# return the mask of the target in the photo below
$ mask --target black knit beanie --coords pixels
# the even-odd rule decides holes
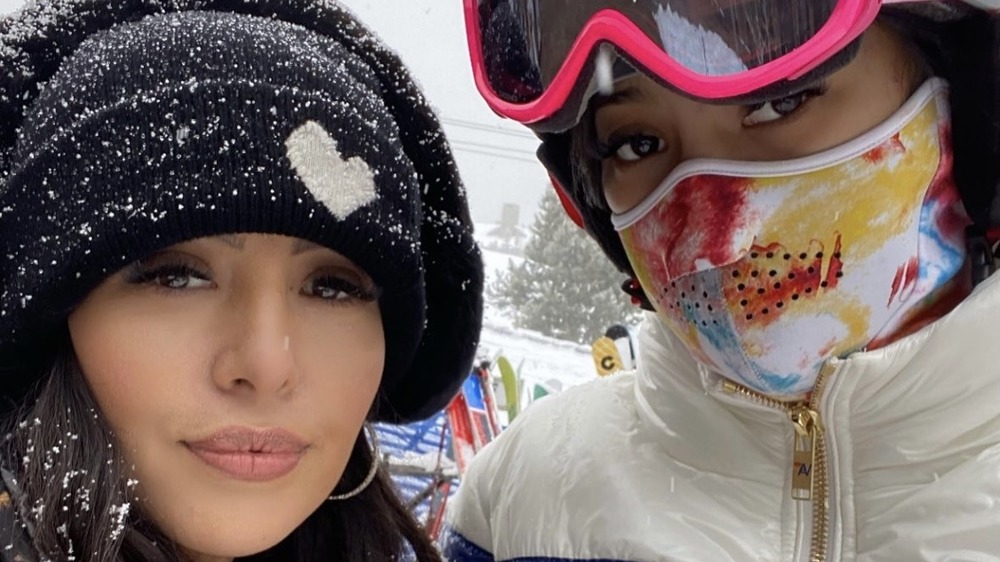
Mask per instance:
[[[462,187],[440,125],[399,60],[342,8],[330,2],[298,0],[54,0],[35,3],[0,23],[0,355],[0,390],[12,404],[20,401],[42,367],[47,349],[65,333],[66,318],[75,305],[113,272],[160,249],[198,237],[240,232],[273,233],[306,239],[340,252],[366,271],[382,289],[380,304],[387,350],[378,419],[396,421],[422,418],[442,408],[469,373],[481,321],[482,268]]]

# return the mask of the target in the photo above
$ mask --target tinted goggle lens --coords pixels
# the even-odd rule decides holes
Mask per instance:
[[[478,5],[479,27],[483,62],[491,87],[497,96],[511,103],[528,103],[540,97],[552,82],[586,27],[602,11],[611,10],[628,19],[634,26],[634,39],[647,40],[678,65],[690,72],[708,78],[729,77],[755,69],[787,55],[807,42],[830,20],[839,0],[479,0]],[[670,82],[670,76],[662,76],[663,80]]]

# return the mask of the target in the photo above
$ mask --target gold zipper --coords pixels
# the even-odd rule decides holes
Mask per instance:
[[[833,366],[825,364],[819,373],[813,393],[808,402],[785,403],[728,380],[723,381],[723,390],[730,394],[736,394],[762,405],[785,412],[789,417],[794,429],[793,442],[793,458],[791,495],[793,499],[801,501],[813,501],[813,520],[810,562],[825,562],[829,543],[828,482],[826,448],[824,430],[819,412],[819,402],[829,376],[834,370]]]
[[[793,455],[791,495],[793,499],[807,501],[813,499],[815,479],[815,472],[818,448],[819,434],[821,434],[818,413],[811,409],[808,405],[803,403],[795,406],[788,413],[794,429],[793,444]]]

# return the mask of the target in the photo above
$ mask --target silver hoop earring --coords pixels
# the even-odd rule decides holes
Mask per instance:
[[[377,475],[379,464],[379,457],[377,436],[374,429],[367,425],[367,431],[370,436],[372,455],[372,462],[370,470],[363,481],[355,488],[343,494],[330,495],[327,499],[329,501],[340,501],[349,499],[355,497],[363,492],[373,481]]]

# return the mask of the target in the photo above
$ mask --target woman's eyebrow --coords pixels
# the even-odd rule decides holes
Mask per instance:
[[[242,251],[245,246],[245,237],[237,234],[230,234],[226,235],[221,235],[213,236],[212,239],[219,241],[234,249]],[[312,250],[324,247],[307,240],[301,239],[297,239],[292,248],[292,254],[297,255]]]
[[[227,235],[219,235],[212,237],[235,249],[242,251],[245,246],[245,238],[239,235],[233,234]]]
[[[323,248],[324,247],[310,241],[302,239],[295,240],[292,250],[292,255],[297,255],[305,252],[311,250]]]
[[[644,98],[643,92],[638,87],[630,86],[608,95],[601,95],[594,98],[592,110],[595,112],[608,105],[631,101],[638,101]]]

